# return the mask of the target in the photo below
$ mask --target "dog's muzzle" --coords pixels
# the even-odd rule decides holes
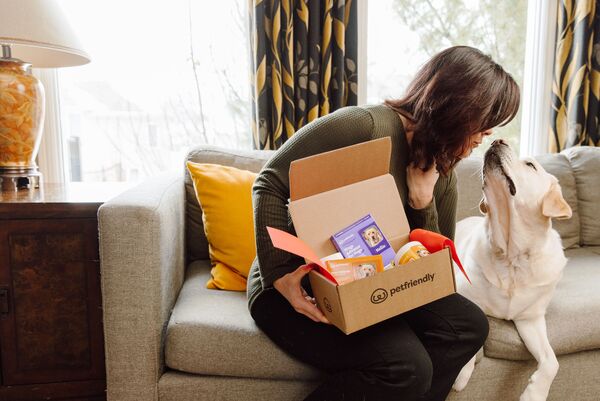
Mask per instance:
[[[484,157],[483,174],[484,187],[486,182],[486,177],[492,173],[495,173],[501,175],[506,179],[510,192],[513,197],[516,193],[516,189],[513,179],[506,173],[505,163],[511,160],[512,156],[512,151],[509,145],[501,139],[494,140],[490,147],[486,152]]]

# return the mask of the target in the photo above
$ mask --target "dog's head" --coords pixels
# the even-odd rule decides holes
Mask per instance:
[[[548,229],[552,226],[549,222],[551,218],[565,219],[571,217],[572,211],[568,203],[564,200],[558,180],[552,175],[546,172],[540,164],[533,158],[518,159],[507,143],[500,139],[494,141],[484,156],[483,175],[483,187],[484,197],[480,204],[480,210],[489,216],[492,227],[496,231],[496,237],[504,237],[504,242],[508,241],[509,234],[515,234],[512,226],[517,225],[522,231],[537,232],[536,228],[543,228]]]
[[[364,237],[369,241],[371,245],[374,245],[381,241],[379,234],[379,232],[374,228],[372,227],[367,229],[364,233]]]
[[[359,267],[359,273],[361,278],[373,276],[375,274],[376,270],[374,266],[370,264],[361,264]]]

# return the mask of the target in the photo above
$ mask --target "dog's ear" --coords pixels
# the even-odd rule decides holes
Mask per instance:
[[[560,186],[558,183],[552,184],[550,189],[544,197],[542,204],[542,214],[547,217],[551,218],[562,219],[568,219],[572,217],[572,210],[568,203],[564,200]]]
[[[479,209],[482,214],[487,214],[488,212],[487,203],[486,205],[485,198],[482,198],[479,204]]]

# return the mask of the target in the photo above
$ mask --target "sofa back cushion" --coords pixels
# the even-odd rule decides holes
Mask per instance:
[[[563,196],[573,211],[573,218],[566,220],[553,220],[553,227],[560,233],[564,249],[578,246],[580,242],[580,218],[578,211],[577,189],[574,176],[568,158],[563,154],[549,154],[536,157],[545,170],[557,178],[561,186]],[[467,217],[480,215],[479,204],[483,196],[482,187],[482,177],[481,170],[483,161],[481,157],[471,157],[462,161],[457,165],[456,170],[458,181],[458,200],[457,221]]]
[[[557,230],[561,236],[564,250],[566,249],[579,246],[580,242],[581,218],[579,211],[578,192],[575,181],[575,177],[568,159],[563,153],[559,154],[548,154],[536,156],[536,158],[547,172],[555,176],[559,181],[562,193],[564,198],[570,206],[573,213],[571,218],[562,220],[556,219],[552,221],[553,228]]]
[[[581,222],[581,228],[580,232],[581,240],[581,244],[587,246],[600,246],[600,148],[583,146],[578,146],[566,150],[562,152],[568,159],[573,173],[576,185],[578,198],[578,210]]]
[[[600,245],[600,220],[599,216],[600,192],[600,148],[582,147],[575,147],[566,150],[559,154],[548,154],[535,157],[548,172],[556,176],[560,183],[564,197],[573,210],[573,218],[566,220],[553,220],[553,226],[561,235],[564,249],[580,245]],[[210,163],[226,165],[255,172],[259,172],[266,161],[270,158],[274,151],[246,150],[232,150],[209,146],[203,146],[190,151],[185,160],[200,163]],[[456,168],[458,180],[458,200],[457,221],[469,216],[481,215],[478,207],[482,196],[481,157],[470,157],[460,162]],[[202,210],[196,198],[189,172],[185,168],[186,204],[186,245],[188,261],[209,258],[207,242],[202,222]]]
[[[463,160],[456,166],[455,170],[457,175],[458,195],[458,206],[456,219],[459,221],[467,217],[474,216],[480,216],[479,205],[483,195],[482,188],[482,158],[473,156]]]
[[[191,177],[185,166],[188,160],[197,163],[209,163],[230,166],[243,170],[248,170],[254,172],[259,172],[264,164],[270,157],[274,151],[246,150],[239,150],[225,149],[207,145],[199,147],[190,151],[186,157],[184,165],[185,173],[186,229],[186,254],[188,263],[195,260],[205,259],[209,259],[208,244],[204,231],[202,219],[202,210],[195,193]]]

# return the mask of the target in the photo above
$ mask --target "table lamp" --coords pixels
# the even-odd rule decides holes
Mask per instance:
[[[0,43],[2,50],[0,61],[0,184],[2,190],[17,190],[23,188],[39,188],[42,176],[37,167],[36,158],[42,136],[45,105],[44,89],[40,81],[32,75],[31,68],[51,68],[73,66],[88,63],[91,59],[82,49],[56,0],[2,0],[0,15]]]

